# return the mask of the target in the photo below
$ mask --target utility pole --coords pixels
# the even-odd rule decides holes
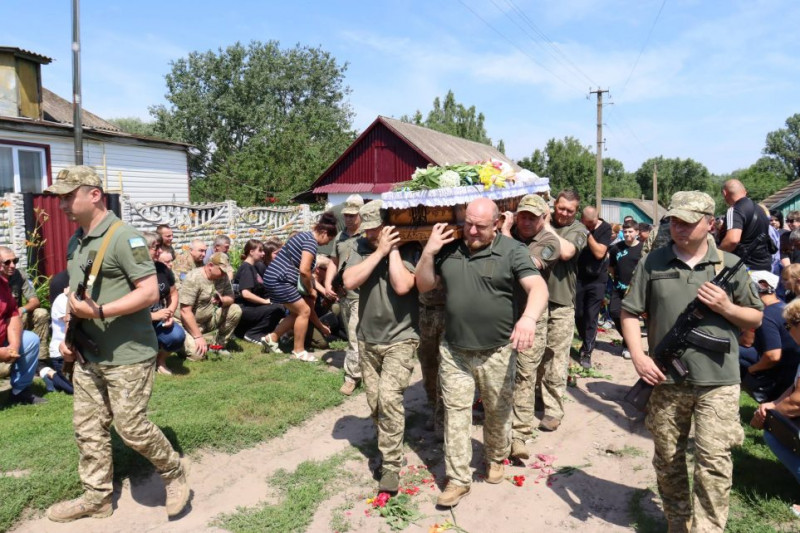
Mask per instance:
[[[597,140],[596,163],[596,208],[599,215],[601,213],[602,201],[602,179],[603,171],[602,150],[603,146],[602,123],[603,93],[608,93],[608,90],[603,90],[598,87],[595,91],[590,90],[590,94],[597,94]]]
[[[656,226],[660,223],[659,211],[658,195],[657,178],[657,163],[654,163],[654,167],[652,183],[653,201],[653,225]]]
[[[73,116],[74,138],[74,151],[75,165],[83,165],[82,130],[81,83],[80,58],[80,35],[79,0],[72,0],[72,41],[73,63]]]

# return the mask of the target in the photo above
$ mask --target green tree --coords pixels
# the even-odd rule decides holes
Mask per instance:
[[[492,141],[487,135],[484,124],[485,118],[484,113],[477,113],[475,106],[467,107],[456,101],[453,91],[451,90],[446,94],[443,104],[439,97],[434,98],[432,109],[424,120],[422,112],[417,110],[412,118],[404,114],[400,120],[422,126],[444,133],[485,144],[492,145]]]
[[[505,144],[503,140],[504,139],[500,139],[496,147],[499,152],[505,155]]]
[[[355,137],[351,124],[353,112],[345,99],[350,90],[342,83],[347,64],[340,64],[325,50],[297,45],[290,49],[281,49],[277,41],[265,43],[254,41],[245,46],[239,43],[217,51],[194,52],[171,63],[171,71],[166,76],[168,106],[151,106],[157,134],[191,144],[196,150],[190,159],[191,191],[193,201],[219,200],[224,196],[246,205],[264,204],[268,195],[276,194],[282,200],[307,189],[311,182],[342,153]]]
[[[124,132],[134,135],[150,137],[157,137],[158,135],[155,128],[155,124],[151,122],[146,122],[138,118],[132,117],[121,117],[117,118],[107,119],[107,121],[116,126]]]
[[[781,161],[775,158],[766,156],[761,158],[748,168],[735,171],[730,176],[739,180],[744,185],[748,192],[748,196],[756,202],[760,202],[767,197],[788,184],[785,166]]]
[[[660,156],[646,160],[634,174],[635,179],[646,198],[652,199],[652,181],[654,166],[657,166],[658,191],[660,203],[667,204],[674,193],[680,191],[698,190],[712,194],[715,187],[710,173],[704,165],[691,159],[681,159],[677,158],[669,159]]]
[[[788,180],[791,181],[800,178],[800,112],[786,119],[786,128],[779,129],[775,131],[768,133],[766,139],[766,145],[763,151],[766,155],[776,159],[780,166],[771,166],[776,169],[785,174]]]
[[[582,145],[577,139],[568,136],[561,140],[553,138],[548,141],[544,150],[535,149],[532,155],[517,162],[518,165],[531,171],[542,177],[550,178],[550,189],[555,196],[561,189],[571,188],[581,195],[581,205],[592,205],[595,201],[595,157],[590,148]]]
[[[603,162],[603,197],[634,198],[639,198],[641,195],[641,189],[631,174],[626,173],[622,162],[613,158],[606,158]]]

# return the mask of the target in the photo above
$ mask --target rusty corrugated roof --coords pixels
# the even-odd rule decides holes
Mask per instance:
[[[522,168],[492,146],[454,136],[392,118],[379,116],[379,120],[401,137],[440,166],[452,164],[467,163],[492,159],[503,161],[509,164],[518,172]]]
[[[73,104],[44,87],[42,87],[42,98],[43,118],[47,121],[73,125]],[[119,128],[90,112],[84,108],[82,111],[82,125],[85,127],[100,130],[104,130],[117,133],[122,132]]]
[[[312,189],[314,194],[349,193],[381,193],[391,191],[395,183],[389,183],[332,183]]]

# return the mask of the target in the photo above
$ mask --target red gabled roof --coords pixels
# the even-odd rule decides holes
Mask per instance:
[[[350,193],[381,193],[391,191],[395,183],[380,183],[376,184],[370,183],[331,183],[313,189],[314,194]]]

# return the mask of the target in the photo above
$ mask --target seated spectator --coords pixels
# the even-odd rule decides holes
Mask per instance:
[[[267,296],[263,281],[263,273],[266,268],[262,262],[265,254],[262,242],[252,238],[245,245],[242,256],[242,262],[234,277],[234,288],[235,300],[242,310],[242,316],[235,330],[235,335],[249,342],[259,344],[266,347],[265,335],[273,331],[278,324],[285,316],[285,309],[282,305],[272,304]]]
[[[291,237],[269,265],[264,276],[267,292],[272,302],[282,304],[289,309],[290,315],[281,322],[275,331],[265,337],[271,351],[279,351],[278,341],[283,334],[291,330],[294,334],[294,346],[292,358],[306,362],[313,362],[317,359],[308,353],[304,346],[309,320],[316,320],[314,324],[327,336],[330,332],[329,328],[321,323],[312,311],[316,297],[315,283],[312,275],[318,246],[326,244],[337,234],[336,218],[331,212],[324,212],[311,232],[301,232]]]
[[[176,256],[173,265],[173,271],[176,276],[178,284],[183,281],[188,273],[195,269],[203,266],[206,253],[208,248],[205,242],[199,239],[193,239],[190,244],[188,252],[184,252]]]
[[[173,230],[166,224],[159,224],[156,228],[156,232],[161,236],[162,242],[161,246],[162,250],[171,252],[174,256],[175,252],[173,245],[173,241],[174,237]]]
[[[225,253],[214,253],[206,265],[190,272],[186,277],[181,287],[179,296],[180,316],[176,315],[187,334],[184,343],[184,349],[189,359],[195,361],[205,360],[210,342],[213,338],[213,344],[222,346],[218,353],[225,355],[230,355],[224,348],[239,322],[242,312],[240,307],[234,303],[233,290],[226,272],[230,267],[229,259]]]
[[[775,293],[778,283],[778,277],[767,271],[752,271],[750,276],[758,288],[759,295],[764,305],[762,325],[756,329],[752,347],[740,346],[739,355],[743,387],[759,402],[771,401],[778,397],[785,389],[791,385],[800,359],[800,348],[785,329],[786,323],[783,317],[785,304],[777,298]]]
[[[162,242],[160,234],[153,232],[143,232],[150,255],[155,264],[159,295],[158,301],[150,307],[151,319],[155,330],[159,348],[156,359],[157,372],[164,375],[173,375],[166,365],[166,359],[169,353],[182,350],[186,335],[182,327],[176,323],[174,316],[178,306],[178,292],[176,288],[174,275],[168,266],[158,261],[162,251],[161,246]]]
[[[800,211],[789,211],[785,219],[787,229],[780,235],[780,245],[781,263],[783,267],[785,267],[792,263],[791,257],[794,250],[794,246],[790,241],[791,233],[795,230],[800,228]]]
[[[61,342],[65,339],[66,329],[68,275],[66,269],[51,278],[50,283],[51,308],[50,312],[52,333],[49,345],[49,361],[39,370],[40,376],[45,382],[48,391],[52,392],[57,389],[72,394],[71,384],[68,390],[58,379],[64,380],[69,384],[70,380],[68,376],[69,372],[65,370],[63,357],[59,348]]]
[[[763,429],[768,411],[773,410],[789,418],[797,418],[800,414],[800,371],[800,367],[795,375],[792,383],[777,400],[760,404],[750,423],[755,429]],[[780,441],[771,431],[764,431],[764,440],[779,460],[795,477],[800,483],[800,455],[786,443]],[[789,332],[794,341],[800,345],[800,301],[796,301],[786,306],[783,317]],[[800,516],[800,505],[795,504],[791,507],[795,515]]]
[[[171,271],[173,267],[174,255],[172,251],[164,249],[163,248],[158,258],[158,262],[162,263],[167,266]]]
[[[204,263],[208,263],[212,254],[217,253],[223,253],[227,255],[229,251],[231,244],[231,239],[226,235],[217,235],[214,240],[211,248],[207,250],[206,255],[205,253]]]
[[[264,258],[263,256],[262,262],[266,268],[274,259],[277,254],[283,246],[283,242],[279,238],[275,237],[271,237],[263,241]]]
[[[40,347],[39,356],[43,359],[47,357],[47,340],[50,334],[50,316],[48,310],[41,307],[41,303],[32,282],[23,270],[16,267],[19,261],[14,251],[7,247],[0,245],[0,275],[6,279],[17,304],[21,318],[24,330],[32,331],[40,338]]]
[[[47,401],[34,394],[30,389],[38,364],[39,348],[39,338],[33,333],[29,331],[23,331],[22,323],[16,301],[13,296],[6,277],[0,274],[0,377],[10,377],[12,390],[8,400],[8,404],[39,404]]]
[[[783,269],[781,277],[782,283],[785,289],[784,301],[788,303],[793,300],[800,289],[800,263],[792,263]]]

